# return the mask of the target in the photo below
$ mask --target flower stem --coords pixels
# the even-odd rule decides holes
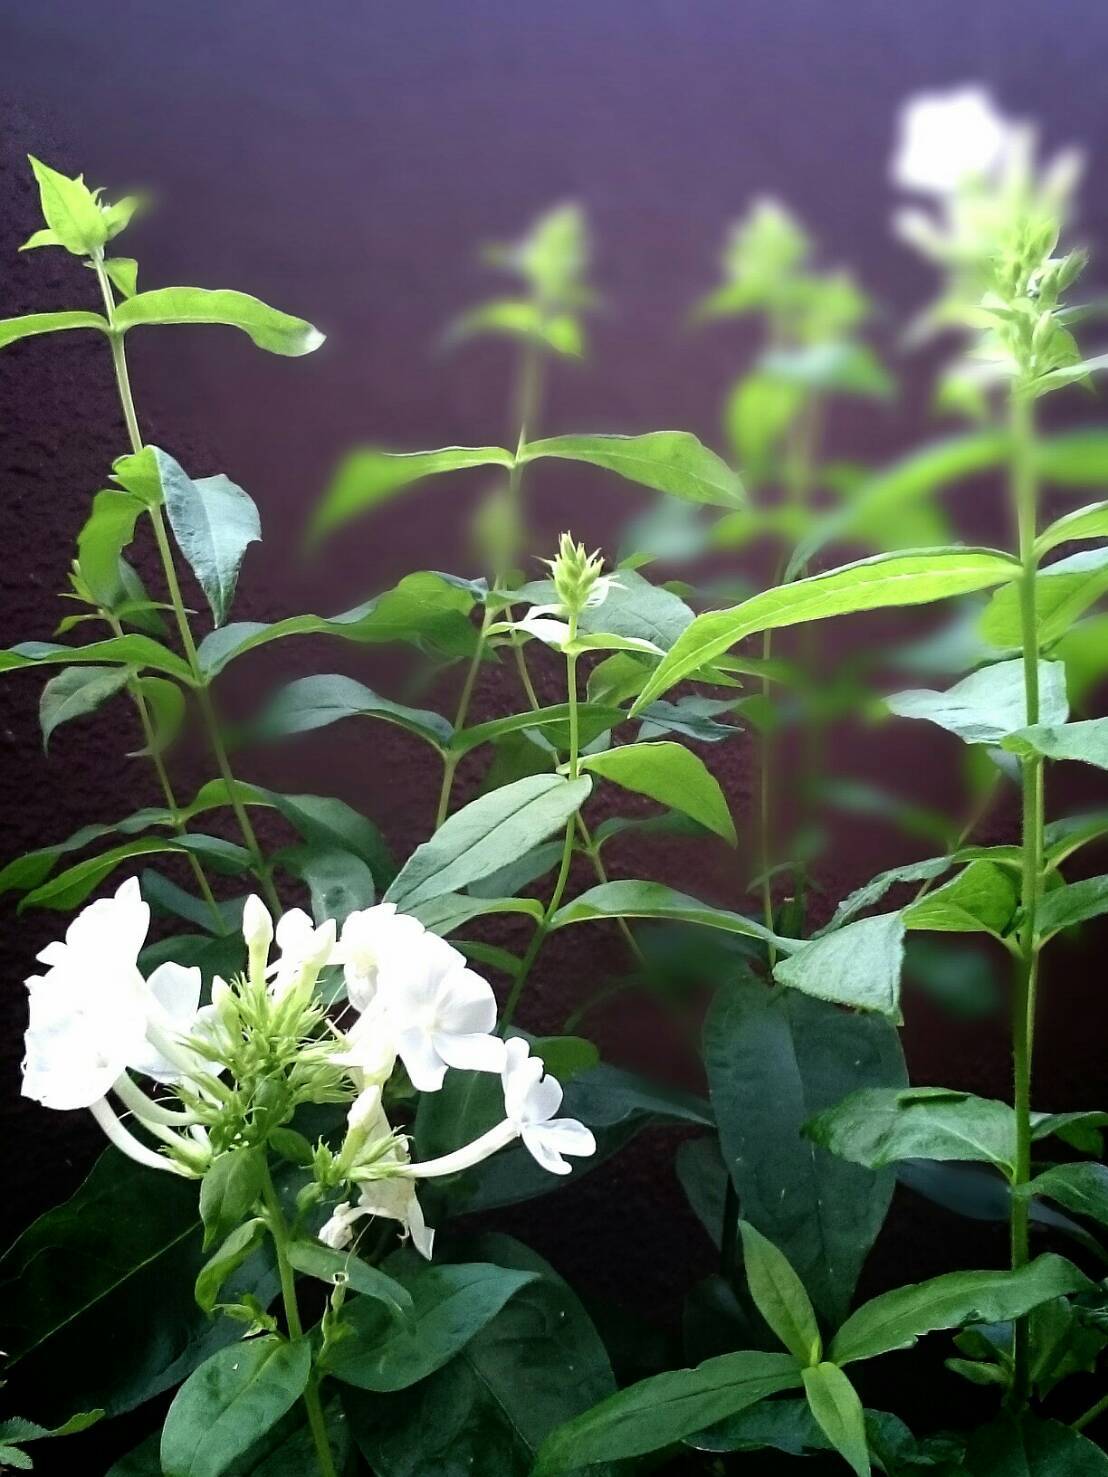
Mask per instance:
[[[149,513],[183,650],[191,672],[198,702],[216,761],[227,789],[228,798],[253,863],[253,868],[271,909],[279,915],[281,904],[229,762],[205,675],[201,666],[180,588],[162,509],[156,504],[149,507]],[[101,258],[94,258],[94,266],[103,298],[110,331],[109,338],[118,394],[132,450],[137,456],[144,448],[131,387],[122,332],[115,330],[115,304],[114,295]]]
[[[1018,935],[1018,959],[1012,999],[1012,1045],[1016,1147],[1010,1219],[1011,1265],[1016,1270],[1029,1260],[1029,1196],[1019,1193],[1031,1178],[1031,1089],[1038,951],[1037,914],[1042,885],[1044,841],[1043,763],[1040,755],[1021,759],[1022,824],[1021,829],[1022,869],[1021,896],[1022,921]],[[1027,726],[1039,722],[1039,646],[1035,583],[1037,560],[1034,548],[1037,518],[1037,488],[1034,467],[1034,424],[1031,400],[1017,386],[1011,398],[1011,495],[1017,525],[1020,564],[1019,597]],[[1030,1386],[1030,1322],[1025,1316],[1014,1325],[1014,1368],[1011,1399],[1018,1410],[1027,1404]]]
[[[1078,1418],[1071,1425],[1071,1429],[1078,1432],[1082,1431],[1108,1409],[1108,1394],[1105,1394]]]
[[[267,1164],[264,1170],[262,1197],[266,1210],[268,1227],[273,1240],[288,1331],[291,1339],[298,1340],[304,1337],[295,1287],[295,1275],[288,1258],[289,1229]],[[326,1422],[320,1397],[318,1376],[313,1366],[303,1395],[309,1426],[315,1447],[321,1477],[337,1477],[326,1428]]]

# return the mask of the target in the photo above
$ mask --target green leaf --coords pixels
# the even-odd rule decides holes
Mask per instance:
[[[1037,753],[1054,760],[1076,760],[1108,770],[1108,717],[1053,725],[1049,721],[1018,730],[1008,736],[1002,743],[1002,747],[1023,757]]]
[[[44,750],[48,748],[50,737],[60,724],[91,714],[127,685],[131,675],[126,667],[67,667],[44,685],[39,704],[39,720],[42,733]]]
[[[175,459],[153,445],[145,450],[154,458],[168,518],[176,540],[209,603],[216,627],[224,624],[233,600],[240,568],[248,544],[262,539],[257,507],[246,492],[222,474],[193,481]]]
[[[207,1250],[215,1243],[223,1240],[251,1213],[262,1194],[266,1173],[264,1150],[256,1147],[226,1150],[216,1156],[201,1181],[199,1202],[201,1218],[205,1229],[203,1249]]]
[[[538,729],[542,738],[557,749],[568,750],[570,706],[567,702],[487,721],[455,732],[448,746],[454,754],[465,754],[487,742],[496,742],[508,734]],[[620,709],[586,702],[577,706],[580,739],[584,747],[617,724],[626,720],[626,714]]]
[[[314,730],[351,717],[375,717],[394,723],[428,742],[438,751],[451,744],[454,731],[450,722],[437,713],[393,702],[353,679],[338,673],[297,678],[277,691],[251,726],[251,737],[268,740]]]
[[[406,487],[433,475],[477,467],[496,466],[510,469],[514,460],[510,452],[498,447],[462,447],[454,446],[431,451],[408,453],[392,453],[369,447],[350,452],[338,467],[312,518],[310,533],[316,539],[340,526],[356,515],[374,508]]]
[[[893,1192],[894,1174],[860,1167],[807,1142],[801,1131],[812,1115],[834,1105],[860,1083],[891,1088],[906,1084],[906,1072],[896,1029],[881,1016],[849,1014],[794,991],[772,991],[755,979],[739,979],[716,991],[704,1028],[704,1056],[723,1157],[739,1195],[744,1217],[778,1245],[795,1267],[816,1306],[834,1326],[845,1317],[861,1268],[884,1220]]]
[[[92,256],[102,248],[108,239],[108,225],[97,198],[84,182],[83,176],[70,178],[47,166],[33,156],[28,156],[38,186],[43,217],[57,243],[73,254],[81,256]]]
[[[905,924],[899,912],[864,918],[798,947],[791,956],[776,963],[773,976],[779,983],[820,999],[898,1018],[901,971],[903,961]]]
[[[455,320],[446,336],[447,342],[455,342],[486,333],[503,334],[539,343],[559,354],[579,359],[584,352],[583,336],[577,319],[570,313],[549,314],[536,301],[524,299],[503,299],[488,302],[468,311]]]
[[[146,507],[142,499],[127,491],[115,489],[105,489],[98,492],[93,501],[92,510],[78,537],[77,556],[81,576],[95,600],[107,609],[113,609],[127,597],[120,569],[121,553],[133,539],[136,521]]]
[[[289,1410],[305,1390],[311,1371],[311,1344],[303,1338],[292,1342],[268,1336],[236,1343],[214,1355],[190,1376],[177,1394],[167,1414],[161,1438],[160,1457],[164,1477],[219,1477]]]
[[[867,398],[888,399],[894,390],[893,381],[870,347],[859,342],[841,341],[810,344],[800,348],[770,351],[760,360],[760,370],[781,381],[797,385],[809,391],[845,394]]]
[[[834,1154],[875,1170],[905,1159],[972,1161],[992,1163],[1010,1177],[1015,1164],[1015,1116],[1009,1104],[935,1086],[902,1089],[862,1088],[813,1118],[803,1129],[807,1137]]]
[[[695,1368],[674,1371],[646,1379],[623,1390],[557,1430],[542,1446],[532,1477],[552,1477],[556,1473],[572,1472],[591,1463],[624,1459],[663,1449],[702,1429],[782,1391],[801,1387],[802,1371],[791,1355],[743,1350],[707,1360]]]
[[[1040,440],[1036,447],[1036,462],[1039,473],[1046,480],[1062,486],[1103,485],[1108,479],[1108,434],[1100,427],[1085,427],[1047,439]]]
[[[106,274],[111,282],[124,297],[133,297],[137,291],[138,262],[132,258],[118,257],[105,260],[103,265]]]
[[[640,740],[652,739],[668,733],[678,733],[696,743],[719,742],[733,737],[742,731],[737,725],[717,722],[716,715],[735,711],[734,699],[715,700],[690,695],[672,703],[659,699],[642,713],[643,721],[639,731]]]
[[[309,614],[290,617],[272,623],[236,622],[209,633],[199,645],[200,665],[208,679],[218,675],[231,661],[260,646],[288,636],[326,634],[363,644],[406,642],[441,658],[454,659],[471,653],[478,638],[469,618],[474,596],[440,575],[422,572],[406,576],[396,587],[359,606],[330,618]]]
[[[1108,912],[1108,875],[1102,875],[1067,884],[1047,893],[1041,900],[1035,915],[1036,932],[1044,939],[1062,929],[1071,927]]]
[[[783,1253],[747,1221],[742,1219],[739,1226],[742,1239],[744,1271],[752,1299],[767,1324],[798,1362],[806,1366],[818,1364],[822,1351],[822,1341],[815,1314],[802,1282]]]
[[[12,1400],[32,1399],[40,1419],[63,1420],[75,1404],[119,1415],[177,1383],[239,1332],[227,1319],[211,1323],[193,1299],[193,1284],[204,1262],[195,1184],[173,1175],[153,1173],[113,1150],[106,1151],[73,1197],[35,1222],[0,1259],[0,1334],[11,1368],[6,1372]],[[269,1257],[260,1256],[244,1264],[235,1280],[235,1293],[250,1292],[267,1303],[278,1287]]]
[[[963,679],[945,692],[922,689],[905,691],[886,698],[886,706],[897,716],[932,722],[970,743],[997,744],[1027,724],[1027,715],[1023,660],[1011,660],[982,668]],[[1064,724],[1068,715],[1064,663],[1039,660],[1040,714],[1043,723],[1049,725]]]
[[[0,349],[25,338],[57,331],[76,329],[96,329],[109,333],[109,327],[106,319],[97,313],[85,311],[60,311],[30,314],[8,319],[0,319]]]
[[[1035,583],[1038,639],[1040,646],[1047,646],[1066,635],[1078,618],[1108,590],[1108,548],[1098,548],[1077,553],[1038,570]],[[981,619],[979,631],[982,638],[998,648],[1022,648],[1022,630],[1018,587],[1014,585],[993,595]]]
[[[137,294],[119,305],[115,313],[115,327],[123,332],[140,325],[175,324],[216,324],[234,327],[246,333],[258,347],[283,356],[299,356],[313,351],[323,343],[325,337],[310,324],[271,307],[251,295],[231,290],[214,290],[192,287],[170,287]]]
[[[581,767],[630,791],[645,795],[663,805],[682,811],[733,845],[738,845],[735,827],[725,796],[717,781],[699,757],[677,743],[662,741],[627,745],[584,758]]]
[[[192,673],[186,662],[171,651],[145,635],[127,634],[75,647],[47,642],[24,642],[0,652],[0,672],[48,664],[117,662],[162,672],[192,686]]]
[[[312,913],[317,925],[330,918],[341,924],[351,912],[367,908],[375,902],[376,888],[372,871],[364,860],[351,852],[308,844],[285,848],[274,860],[298,877],[309,886]]]
[[[583,636],[610,634],[634,640],[645,640],[664,650],[668,650],[693,620],[693,611],[674,591],[653,584],[633,570],[621,568],[618,573],[619,584],[611,587],[605,600],[598,606],[584,612],[579,620],[579,630]],[[513,598],[535,604],[548,604],[556,601],[557,597],[552,580],[530,582],[513,593]],[[589,694],[593,700],[600,702],[623,701],[623,696],[616,698]]]
[[[249,868],[252,860],[245,848],[216,837],[193,833],[171,839],[141,838],[76,864],[27,893],[20,904],[20,909],[37,906],[66,911],[74,909],[118,866],[138,856],[171,852],[191,852],[222,871],[240,872]]]
[[[855,1389],[846,1375],[836,1364],[825,1362],[803,1371],[804,1386],[810,1409],[831,1444],[859,1477],[869,1477],[871,1470],[863,1407]]]
[[[1019,883],[1014,868],[999,866],[987,859],[973,862],[949,881],[903,911],[903,921],[909,929],[948,932],[985,931],[1001,939],[1010,931],[1019,903]]]
[[[488,1477],[516,1477],[530,1471],[538,1447],[549,1432],[612,1393],[615,1386],[603,1344],[573,1292],[538,1255],[504,1235],[487,1235],[464,1242],[462,1251],[508,1267],[537,1274],[449,1363],[416,1388],[382,1397],[348,1391],[343,1399],[360,1449],[378,1477],[446,1477],[467,1470]]]
[[[176,737],[184,720],[186,712],[186,699],[181,688],[167,679],[146,676],[136,679],[136,683],[147,705],[153,730],[153,739],[151,743],[135,752],[143,755],[164,753]]]
[[[807,397],[802,385],[771,375],[758,372],[744,377],[734,387],[724,407],[724,424],[730,436],[736,459],[747,477],[762,481],[771,475],[773,463],[785,434],[805,404]]]
[[[552,930],[587,921],[618,918],[651,918],[693,923],[774,943],[775,947],[786,952],[799,946],[796,940],[783,939],[767,930],[765,926],[743,915],[712,907],[660,883],[634,880],[622,880],[599,885],[584,892],[556,912],[551,923]]]
[[[399,1252],[387,1257],[383,1269],[405,1287],[413,1299],[412,1324],[401,1327],[376,1299],[360,1298],[347,1305],[343,1317],[353,1334],[339,1342],[328,1355],[326,1370],[343,1382],[381,1393],[401,1390],[426,1378],[449,1361],[499,1313],[511,1298],[534,1279],[534,1273],[509,1270],[479,1262],[458,1265],[416,1263],[415,1253]]]
[[[448,818],[431,839],[416,849],[390,887],[385,897],[405,910],[461,888],[497,870],[541,842],[572,818],[590,793],[591,781],[586,778],[570,781],[556,775],[539,775],[526,778],[476,799]]]
[[[683,499],[729,508],[741,506],[743,499],[741,482],[722,460],[688,432],[662,431],[636,436],[601,435],[587,436],[559,436],[526,444],[520,459],[523,463],[546,457],[584,462],[610,470],[631,481]]]
[[[351,1251],[343,1252],[333,1250],[317,1241],[294,1241],[288,1249],[288,1260],[296,1270],[332,1286],[347,1286],[358,1294],[381,1304],[394,1320],[407,1325],[414,1316],[414,1305],[410,1292],[399,1282]]]
[[[1020,1423],[1005,1414],[974,1433],[966,1457],[966,1471],[974,1477],[1108,1477],[1108,1457],[1097,1445],[1069,1427],[1053,1420],[1041,1420],[1027,1414]]]
[[[544,907],[537,899],[504,896],[470,895],[462,893],[445,893],[410,908],[405,907],[431,931],[445,937],[475,918],[498,913],[514,913],[529,916],[537,922],[543,915]],[[558,849],[561,854],[561,843],[554,843]]]
[[[1082,1162],[1054,1166],[1037,1175],[1028,1187],[1028,1194],[1047,1197],[1070,1211],[1093,1219],[1104,1225],[1108,1225],[1108,1167],[1098,1163]]]
[[[266,1224],[262,1219],[256,1218],[244,1222],[231,1231],[223,1243],[198,1272],[194,1286],[194,1296],[199,1307],[209,1314],[213,1312],[221,1289],[230,1276],[264,1244],[267,1232]]]
[[[1073,511],[1061,517],[1042,532],[1035,541],[1034,552],[1036,558],[1040,558],[1062,543],[1074,541],[1082,541],[1108,537],[1108,501],[1101,501]]]
[[[894,1350],[911,1347],[921,1336],[933,1331],[957,1327],[969,1322],[998,1323],[1021,1317],[1033,1308],[1056,1297],[1090,1290],[1089,1280],[1068,1261],[1053,1254],[1043,1254],[1017,1270],[955,1272],[886,1292],[857,1309],[839,1330],[832,1343],[830,1357],[838,1365],[875,1357]]]
[[[676,683],[718,657],[743,638],[754,633],[857,611],[922,604],[1013,580],[1019,567],[1010,557],[998,551],[953,548],[911,553],[883,554],[815,576],[766,590],[732,609],[700,615],[679,638],[647,682],[631,712],[636,715]]]

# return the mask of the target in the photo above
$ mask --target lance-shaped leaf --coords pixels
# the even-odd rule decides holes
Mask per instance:
[[[972,1477],[1108,1477],[1108,1457],[1097,1444],[1072,1428],[1055,1420],[1043,1420],[1028,1414],[1017,1420],[1005,1414],[974,1431],[966,1454],[964,1470]]]
[[[822,1349],[822,1341],[814,1311],[803,1284],[788,1260],[777,1247],[744,1219],[740,1223],[744,1271],[751,1297],[767,1324],[798,1362],[808,1367],[819,1362]]]
[[[675,684],[717,658],[742,639],[757,632],[865,610],[923,604],[1003,583],[1014,578],[1020,566],[1009,556],[994,550],[950,548],[909,553],[883,554],[787,585],[771,588],[728,610],[699,615],[676,642],[648,680],[632,711],[636,715]]]
[[[455,320],[444,337],[448,344],[483,334],[502,334],[537,343],[555,352],[569,357],[580,358],[584,350],[583,334],[578,320],[568,312],[552,314],[543,310],[539,303],[528,299],[499,299],[482,304],[468,311]]]
[[[265,1243],[267,1228],[262,1218],[254,1218],[237,1226],[198,1272],[194,1286],[194,1296],[199,1307],[209,1314],[213,1312],[223,1286],[232,1274]]]
[[[1002,747],[1021,756],[1037,754],[1056,760],[1074,760],[1090,764],[1102,769],[1108,769],[1108,717],[1053,725],[1048,722],[1021,729],[1009,735],[1002,743]]]
[[[605,435],[567,435],[527,443],[519,460],[526,462],[548,457],[583,462],[610,470],[631,481],[691,501],[732,508],[742,505],[742,482],[723,460],[688,432],[662,431],[635,436]]]
[[[43,217],[53,238],[52,244],[60,245],[73,254],[81,256],[90,256],[104,247],[109,235],[107,215],[98,202],[96,194],[85,184],[83,175],[71,178],[51,168],[30,154],[29,160],[38,186]]]
[[[192,833],[172,838],[141,838],[76,864],[27,893],[20,903],[19,910],[35,906],[67,911],[76,907],[119,866],[137,857],[158,853],[192,853],[216,869],[230,873],[242,872],[251,865],[252,858],[244,848],[217,837]]]
[[[381,1269],[372,1265],[351,1251],[336,1251],[317,1241],[300,1241],[292,1242],[288,1251],[289,1261],[296,1270],[331,1286],[342,1285],[381,1304],[393,1319],[402,1324],[408,1324],[414,1315],[414,1304],[409,1290]]]
[[[513,1296],[535,1279],[535,1272],[513,1270],[484,1263],[442,1264],[417,1263],[414,1253],[403,1251],[387,1257],[382,1269],[408,1291],[413,1302],[409,1320],[401,1325],[377,1300],[359,1298],[347,1304],[344,1317],[353,1334],[336,1345],[328,1356],[326,1369],[337,1378],[360,1388],[381,1393],[402,1390],[426,1378],[449,1361],[498,1314]]]
[[[850,1161],[875,1169],[906,1159],[972,1161],[992,1163],[1010,1177],[1015,1163],[1015,1116],[1009,1104],[943,1088],[917,1087],[904,1089],[862,1088],[813,1118],[803,1130],[813,1142]]]
[[[1040,646],[1047,646],[1065,636],[1078,618],[1108,590],[1108,548],[1096,548],[1069,556],[1039,570],[1035,578],[1037,629]],[[981,619],[979,630],[983,639],[1000,648],[1021,648],[1023,641],[1018,587],[1014,585],[994,594]]]
[[[439,895],[426,902],[414,905],[408,910],[431,931],[446,936],[478,917],[501,913],[511,913],[525,915],[537,922],[543,915],[544,907],[537,899],[508,896],[472,895],[451,892]],[[560,857],[563,843],[555,842],[553,846],[557,848]]]
[[[485,743],[498,741],[508,734],[539,728],[542,737],[557,749],[569,750],[570,704],[563,703],[491,720],[461,730],[453,734],[448,747],[454,754],[464,754]],[[579,739],[582,746],[586,747],[617,724],[626,720],[626,714],[620,709],[592,703],[578,703],[577,708]]]
[[[78,537],[77,556],[81,576],[95,600],[110,610],[127,597],[120,566],[121,554],[133,539],[136,521],[146,507],[145,501],[128,491],[119,489],[103,489],[95,495],[91,512]]]
[[[329,618],[310,614],[289,617],[272,623],[236,622],[209,633],[199,645],[199,661],[206,677],[213,678],[232,661],[261,645],[290,636],[324,634],[363,644],[407,642],[440,658],[452,659],[472,653],[478,636],[468,616],[475,600],[473,592],[440,575],[426,571],[406,576],[392,589],[352,609]]]
[[[1034,552],[1039,559],[1063,542],[1083,541],[1108,537],[1108,501],[1100,501],[1070,512],[1057,520],[1042,532],[1035,541]]]
[[[290,1342],[274,1335],[241,1342],[217,1353],[191,1375],[176,1396],[167,1414],[160,1444],[160,1460],[164,1477],[220,1477],[283,1417],[304,1392],[311,1372],[311,1344],[303,1338]]]
[[[1045,939],[1061,929],[1077,925],[1108,912],[1108,875],[1100,875],[1064,885],[1046,894],[1039,903],[1035,920],[1037,933]]]
[[[64,1419],[76,1404],[118,1415],[176,1384],[214,1351],[238,1337],[241,1329],[228,1319],[211,1322],[193,1300],[193,1283],[203,1263],[196,1185],[170,1174],[156,1174],[109,1149],[73,1197],[35,1222],[0,1259],[0,1326],[9,1361],[9,1392],[16,1403],[31,1399],[40,1419]],[[253,1258],[234,1275],[233,1296],[249,1291],[267,1305],[278,1286],[268,1255]]]
[[[660,741],[626,745],[582,759],[581,767],[630,791],[641,794],[689,816],[733,845],[737,844],[734,822],[720,785],[700,758],[683,746],[673,742]]]
[[[999,866],[991,861],[983,859],[972,862],[949,881],[903,911],[903,920],[910,929],[946,932],[988,932],[999,939],[1007,934],[1015,917],[1019,901],[1018,873],[1011,866]]]
[[[931,721],[969,743],[996,744],[1027,725],[1027,712],[1023,660],[1013,660],[982,668],[963,679],[945,692],[922,689],[904,691],[886,698],[886,706],[896,716]],[[1043,723],[1049,725],[1064,724],[1068,715],[1064,664],[1060,662],[1039,661],[1040,716]]]
[[[371,869],[362,858],[348,851],[306,844],[285,849],[274,859],[308,886],[312,913],[317,925],[330,918],[340,925],[351,912],[368,908],[376,901],[376,887]]]
[[[174,458],[152,445],[145,450],[155,461],[165,507],[176,541],[207,598],[216,626],[223,625],[233,600],[241,563],[248,545],[262,538],[257,507],[246,492],[222,474],[193,481]]]
[[[210,324],[231,326],[247,334],[258,347],[282,356],[299,356],[313,351],[323,343],[325,337],[308,322],[273,308],[251,295],[233,290],[214,290],[192,287],[167,287],[137,294],[119,305],[115,313],[115,327],[124,331],[143,325],[172,324]]]
[[[1098,1163],[1080,1162],[1054,1166],[1037,1175],[1028,1187],[1028,1195],[1047,1197],[1071,1212],[1089,1217],[1104,1225],[1108,1225],[1108,1167]]]
[[[851,1382],[837,1364],[825,1362],[813,1368],[806,1368],[803,1373],[805,1391],[811,1412],[833,1448],[838,1451],[858,1477],[868,1477],[872,1470],[867,1440],[865,1414],[860,1400]]]
[[[955,1272],[885,1293],[858,1308],[838,1331],[831,1345],[830,1357],[837,1365],[872,1358],[894,1350],[911,1347],[921,1336],[933,1331],[957,1327],[969,1322],[1000,1323],[1019,1318],[1038,1305],[1064,1295],[1089,1291],[1093,1285],[1073,1264],[1054,1254],[1043,1254],[1017,1270]]]
[[[431,451],[396,453],[369,447],[356,450],[347,455],[339,466],[312,519],[311,536],[318,538],[363,512],[370,510],[410,485],[437,474],[479,467],[497,466],[510,469],[514,460],[510,452],[498,447],[466,447],[454,446]]]
[[[39,706],[39,720],[43,738],[44,749],[48,747],[51,735],[61,724],[92,713],[128,684],[131,674],[126,667],[106,667],[88,666],[66,668],[46,683],[41,694]]]
[[[747,1350],[712,1358],[692,1369],[672,1371],[634,1384],[557,1430],[542,1446],[532,1477],[550,1477],[601,1462],[616,1461],[660,1450],[782,1391],[801,1387],[802,1368],[791,1355]]]
[[[187,663],[173,652],[147,636],[140,634],[127,634],[77,647],[47,642],[24,642],[0,652],[0,672],[50,664],[119,662],[131,666],[163,672],[186,684],[192,685],[192,673]]]
[[[38,313],[0,320],[0,349],[25,338],[58,331],[77,329],[97,329],[105,333],[109,331],[107,320],[97,313],[85,311],[61,311]]]
[[[778,950],[786,952],[799,947],[798,941],[779,937],[756,921],[740,914],[716,908],[659,883],[635,880],[623,880],[599,885],[584,892],[556,912],[550,926],[555,929],[582,922],[619,918],[650,918],[697,924],[773,943]]]
[[[462,888],[502,867],[546,839],[573,816],[590,793],[591,781],[587,778],[570,781],[557,775],[539,775],[525,778],[472,801],[448,819],[430,840],[416,849],[389,888],[386,898],[405,910]]]
[[[423,739],[439,751],[450,744],[454,729],[448,720],[437,713],[393,702],[353,679],[338,673],[297,678],[277,691],[251,726],[251,736],[265,740],[311,731],[351,717],[376,717],[395,724]]]
[[[899,1014],[900,981],[903,962],[905,923],[899,912],[859,920],[802,945],[775,966],[774,977],[779,983],[820,999],[897,1018]]]
[[[893,1193],[892,1172],[860,1167],[803,1138],[802,1129],[813,1115],[833,1106],[861,1083],[893,1089],[906,1085],[906,1072],[897,1032],[892,1023],[875,1014],[854,1015],[794,991],[773,991],[755,979],[740,979],[716,992],[704,1027],[704,1056],[723,1158],[737,1189],[745,1217],[788,1256],[817,1308],[834,1326],[845,1317],[863,1262],[883,1223]]]

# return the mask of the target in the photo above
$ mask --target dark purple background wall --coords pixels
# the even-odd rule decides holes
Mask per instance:
[[[327,546],[313,563],[299,555],[303,521],[339,453],[359,438],[407,448],[505,436],[510,357],[500,344],[434,357],[441,326],[490,287],[473,254],[479,241],[515,235],[543,206],[572,195],[588,207],[606,310],[594,322],[590,365],[557,372],[543,420],[554,429],[687,428],[718,444],[718,403],[750,344],[744,332],[688,333],[681,324],[691,300],[713,282],[725,225],[758,193],[775,192],[803,216],[832,259],[851,262],[897,324],[930,293],[929,274],[889,237],[886,166],[895,106],[911,90],[984,77],[1007,109],[1041,119],[1051,145],[1081,140],[1092,150],[1083,227],[1094,244],[1104,243],[1108,148],[1102,79],[1108,20],[1094,1],[887,4],[887,0],[599,0],[366,3],[196,0],[190,4],[9,0],[0,19],[0,312],[94,304],[90,277],[61,252],[15,253],[38,220],[25,152],[119,192],[137,183],[157,190],[160,207],[127,236],[148,286],[183,282],[244,288],[321,325],[329,342],[306,361],[272,359],[229,331],[181,330],[134,335],[131,363],[145,431],[199,474],[225,470],[254,494],[267,540],[246,559],[239,615],[343,610],[416,567],[473,570],[462,533],[475,482],[425,488]],[[46,637],[64,610],[57,600],[85,507],[124,445],[104,347],[77,337],[26,343],[0,356],[0,641]],[[706,1242],[680,1204],[668,1138],[655,1135],[546,1207],[527,1232],[587,1289],[666,1303],[709,1264]],[[0,784],[4,858],[156,798],[150,776],[107,718],[60,732],[44,760],[36,727],[37,680],[5,679]],[[6,909],[2,948],[4,1175],[14,1226],[53,1202],[83,1173],[98,1145],[84,1118],[49,1115],[17,1099],[24,974],[58,919]],[[247,762],[250,775],[287,788],[338,793],[377,819],[402,855],[427,832],[435,775],[416,746],[393,729],[345,727]],[[1044,1106],[1102,1105],[1103,1033],[1078,1022],[1099,983],[1063,945],[1049,983],[1038,1087]],[[1003,1034],[950,1024],[914,1001],[906,1038],[916,1078],[1004,1092]],[[530,483],[543,543],[565,524],[597,543],[636,502],[602,478],[541,476]],[[919,795],[949,792],[958,745],[901,725],[858,748],[854,772],[905,778]],[[621,959],[617,943],[594,936],[555,940],[537,977],[529,1023],[546,1026]],[[996,1256],[995,1241],[952,1243],[950,1222],[913,1202],[899,1206],[881,1265],[897,1278],[943,1268],[968,1252]],[[844,454],[882,459],[927,430],[920,369],[903,366],[908,393],[898,410],[845,417],[836,433]],[[258,659],[248,680],[336,669],[384,684],[397,670],[383,654],[290,643]],[[656,1020],[641,1010],[600,1019],[607,1054],[679,1081],[689,1074]],[[831,897],[917,847],[875,826],[853,826],[825,878]],[[703,849],[665,859],[691,888],[725,889],[727,860]],[[741,822],[749,818],[750,748],[740,741],[720,764]],[[1005,536],[987,488],[970,521]],[[509,697],[492,683],[481,694],[487,713]],[[998,814],[991,839],[1006,838],[1013,817]]]

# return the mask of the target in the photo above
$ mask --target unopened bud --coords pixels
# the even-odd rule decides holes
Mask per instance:
[[[551,570],[558,603],[565,613],[572,616],[580,615],[590,604],[598,604],[607,592],[608,582],[602,582],[603,559],[597,551],[590,555],[583,544],[575,543],[570,533],[566,532],[561,535],[557,558],[547,562]]]
[[[274,934],[273,920],[267,908],[257,895],[251,894],[246,900],[243,911],[243,935],[247,946],[249,959],[249,973],[251,981],[257,983],[264,981],[270,947]]]

